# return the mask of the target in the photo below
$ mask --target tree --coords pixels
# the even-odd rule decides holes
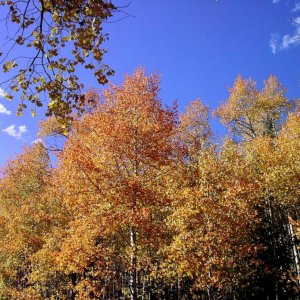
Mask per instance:
[[[295,112],[289,114],[281,129],[276,139],[269,136],[265,136],[254,140],[248,150],[248,158],[257,170],[257,177],[261,183],[265,196],[265,216],[262,220],[265,228],[263,239],[268,246],[265,257],[268,261],[267,265],[270,271],[269,277],[269,281],[272,281],[271,275],[275,277],[277,288],[277,294],[284,295],[293,294],[292,289],[299,292],[300,280],[300,269],[298,247],[299,241],[296,235],[299,219],[299,176],[300,172],[299,167],[299,113]],[[289,286],[289,290],[285,291],[287,286]]]
[[[224,298],[229,295],[233,296],[242,285],[246,284],[256,271],[258,246],[252,233],[257,224],[256,212],[253,205],[259,197],[259,186],[256,182],[251,169],[246,166],[242,152],[231,142],[225,143],[218,155],[212,140],[212,135],[208,120],[208,108],[203,105],[201,101],[192,101],[185,114],[180,115],[179,139],[185,153],[177,171],[172,173],[173,181],[177,183],[173,190],[174,194],[172,213],[168,219],[169,230],[174,234],[171,243],[165,245],[165,259],[163,275],[166,281],[178,286],[178,299],[197,297],[201,299],[209,299]]]
[[[214,112],[234,135],[243,148],[249,164],[253,166],[256,171],[256,176],[260,183],[262,195],[260,204],[256,207],[261,220],[257,235],[265,246],[265,250],[260,253],[260,257],[267,267],[265,274],[261,274],[257,282],[257,286],[266,297],[282,297],[287,294],[285,287],[289,284],[293,285],[296,281],[293,279],[295,272],[298,268],[296,259],[293,263],[293,240],[289,215],[285,201],[274,191],[279,189],[272,182],[275,175],[279,170],[277,165],[280,160],[278,153],[278,142],[282,127],[288,114],[293,108],[293,102],[286,97],[286,91],[275,76],[270,76],[268,80],[264,81],[264,86],[260,91],[256,88],[256,84],[252,79],[246,80],[238,77],[230,91],[230,97]]]
[[[169,173],[174,165],[174,146],[173,139],[176,123],[176,115],[174,111],[163,108],[158,98],[159,78],[155,75],[146,76],[144,69],[137,69],[132,76],[127,76],[122,86],[111,86],[105,93],[105,101],[99,104],[95,111],[86,115],[74,123],[64,150],[59,159],[60,163],[55,174],[56,189],[55,194],[65,205],[71,217],[63,235],[53,235],[57,247],[48,247],[48,257],[55,257],[56,270],[73,279],[69,287],[70,299],[115,298],[119,297],[137,299],[139,295],[145,295],[152,292],[151,275],[159,263],[159,248],[164,242],[166,234],[165,218],[169,210],[169,198],[166,192],[168,186],[164,176]]]
[[[48,215],[41,209],[47,207],[42,196],[46,185],[47,179],[50,175],[50,171],[48,168],[49,159],[47,154],[41,144],[37,144],[23,150],[25,151],[14,160],[10,161],[1,174],[0,185],[0,205],[1,209],[0,214],[1,223],[0,244],[0,280],[1,290],[0,295],[1,299],[7,299],[8,296],[17,298],[16,294],[27,286],[31,267],[30,257],[41,248],[44,241],[44,234],[49,230]]]
[[[64,1],[58,0],[51,1],[35,0],[16,1],[12,0],[2,0],[0,4],[6,11],[6,24],[10,24],[14,33],[8,36],[8,46],[4,49],[4,53],[0,53],[3,72],[12,73],[11,77],[0,84],[6,84],[12,92],[21,91],[21,101],[18,107],[18,114],[21,114],[23,109],[27,107],[27,103],[32,103],[32,115],[36,114],[36,107],[42,106],[44,101],[40,96],[45,92],[49,97],[46,116],[54,115],[65,121],[72,119],[71,114],[75,109],[79,114],[84,111],[85,99],[82,91],[84,87],[76,73],[80,67],[93,71],[100,85],[107,83],[107,77],[114,73],[107,65],[102,63],[103,54],[107,51],[101,48],[107,37],[102,30],[102,24],[118,9],[110,1],[82,0],[76,1],[68,0]],[[21,48],[24,54],[13,56],[16,47]],[[7,98],[12,99],[13,95],[7,92]]]

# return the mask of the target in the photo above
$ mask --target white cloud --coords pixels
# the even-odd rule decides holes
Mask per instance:
[[[292,12],[296,12],[300,11],[300,2],[296,3],[295,4],[295,5],[293,9],[292,8]]]
[[[5,129],[2,130],[2,132],[6,132],[9,135],[15,138],[20,139],[22,135],[26,132],[27,132],[27,130],[26,125],[24,125],[18,126],[17,130],[14,124],[13,124],[11,125]]]
[[[298,17],[294,19],[294,23],[296,27],[296,28],[293,34],[291,35],[287,34],[283,36],[282,41],[282,48],[285,49],[289,48],[291,45],[295,45],[300,43],[300,17]]]
[[[277,4],[281,1],[279,0],[273,0],[272,2],[273,4]]]
[[[271,49],[273,54],[275,54],[277,51],[279,47],[279,45],[280,35],[277,33],[273,33],[270,40],[269,45]]]
[[[300,25],[300,17],[296,17],[293,19],[295,26],[299,27]]]
[[[295,34],[291,36],[289,35],[288,34],[283,36],[282,41],[282,48],[285,49],[289,48],[291,45],[295,44],[299,44],[300,42],[300,36],[299,38],[300,31],[299,34]]]
[[[295,31],[291,34],[285,34],[285,35],[281,37],[278,33],[273,33],[270,38],[269,45],[273,54],[280,50],[287,49],[291,46],[300,44],[300,17],[296,17],[293,21],[294,21]]]
[[[4,98],[5,96],[5,92],[0,86],[0,98]]]
[[[11,111],[7,110],[5,106],[4,105],[0,103],[0,114],[4,114],[9,115],[11,114]]]

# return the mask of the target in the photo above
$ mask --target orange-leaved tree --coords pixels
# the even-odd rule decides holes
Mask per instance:
[[[171,171],[175,164],[174,137],[175,128],[177,124],[175,110],[163,108],[158,96],[159,88],[159,77],[155,75],[146,75],[144,69],[138,68],[132,76],[126,76],[125,82],[120,86],[111,85],[105,92],[104,99],[95,110],[74,123],[64,150],[59,160],[59,165],[56,174],[57,192],[72,216],[65,235],[61,240],[56,259],[57,269],[72,277],[71,298],[84,299],[103,297],[109,298],[128,297],[135,300],[139,296],[150,292],[151,272],[160,263],[158,251],[166,236],[165,218],[169,211],[170,198],[168,194],[166,175]]]

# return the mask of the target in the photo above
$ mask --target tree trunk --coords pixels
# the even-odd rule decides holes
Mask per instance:
[[[296,273],[297,277],[297,283],[299,288],[300,284],[300,274],[299,261],[299,257],[297,248],[295,240],[295,236],[294,232],[293,227],[289,220],[289,215],[288,217],[288,230],[291,238],[293,253],[295,268]]]
[[[131,263],[130,280],[130,284],[131,300],[137,300],[137,266],[136,247],[136,232],[134,228],[135,227],[131,227],[130,231],[130,235],[131,255]]]

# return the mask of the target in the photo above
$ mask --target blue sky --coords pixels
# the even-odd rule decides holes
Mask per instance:
[[[110,39],[105,45],[108,50],[104,60],[117,72],[110,80],[115,83],[121,83],[126,73],[132,73],[137,66],[144,66],[148,72],[158,72],[162,78],[160,96],[164,103],[171,104],[174,99],[178,100],[180,110],[183,110],[190,100],[199,97],[214,110],[221,101],[226,99],[228,95],[227,87],[231,87],[238,73],[246,78],[250,77],[257,81],[259,86],[271,74],[276,75],[287,89],[289,98],[300,97],[300,44],[298,38],[300,34],[300,0],[153,0],[132,0],[129,6],[123,9],[127,14],[121,13],[113,18],[115,22],[104,24],[104,30],[110,34]],[[22,144],[30,145],[36,138],[38,121],[43,118],[43,110],[38,111],[38,117],[32,118],[28,109],[22,117],[15,117],[18,102],[16,97],[11,103],[4,99],[0,88],[0,165],[4,164],[7,159],[22,151]],[[79,74],[86,85],[100,89],[92,75]],[[220,135],[224,134],[224,130],[216,120],[212,120],[212,125],[215,132]],[[0,30],[0,44],[3,45],[4,30]],[[130,2],[118,0],[117,4],[124,6]],[[4,81],[7,75],[0,73],[0,81]],[[118,18],[123,18],[126,14],[131,15],[117,22]]]

